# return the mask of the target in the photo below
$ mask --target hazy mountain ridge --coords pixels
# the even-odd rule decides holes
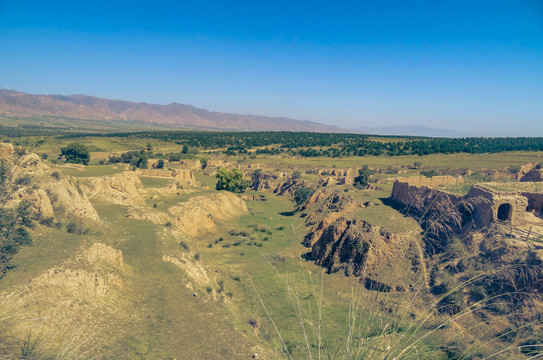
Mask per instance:
[[[125,121],[130,122],[140,122],[178,127],[233,130],[278,131],[344,132],[354,132],[351,130],[347,130],[310,121],[303,121],[279,117],[243,114],[232,114],[220,112],[214,112],[184,104],[174,103],[163,105],[133,102],[129,101],[106,99],[84,95],[36,95],[10,90],[0,90],[0,114],[5,116],[26,118],[48,116],[87,120]]]

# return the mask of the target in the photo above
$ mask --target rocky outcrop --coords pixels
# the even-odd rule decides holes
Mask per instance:
[[[543,164],[536,164],[528,171],[521,176],[519,180],[521,182],[543,182]]]
[[[14,176],[17,177],[23,174],[32,175],[36,175],[45,173],[49,170],[49,166],[46,165],[38,155],[33,153],[30,153],[23,156],[21,160],[18,162],[18,166],[16,167],[14,172]]]
[[[85,350],[87,338],[103,330],[106,325],[110,330],[122,316],[122,308],[128,305],[120,294],[124,286],[122,279],[122,253],[104,244],[93,244],[90,248],[84,249],[78,254],[64,263],[49,269],[35,277],[26,284],[4,290],[0,295],[0,301],[4,306],[8,303],[13,306],[12,312],[17,318],[16,324],[8,328],[3,328],[2,331],[11,331],[15,335],[39,337],[55,347],[59,345],[58,354],[67,350],[66,345],[74,341]],[[10,323],[3,322],[3,326]],[[25,331],[21,335],[20,330]],[[84,335],[81,340],[80,335]]]
[[[257,191],[264,190],[270,190],[274,192],[277,192],[279,188],[285,184],[290,178],[286,172],[268,172],[258,171],[252,172],[252,170],[250,175],[252,179],[252,188]]]
[[[213,280],[210,276],[207,270],[192,257],[188,257],[186,253],[182,253],[179,259],[173,256],[167,255],[163,255],[163,260],[172,264],[176,266],[185,272],[190,279],[197,284],[202,287],[207,287],[214,284]]]
[[[142,170],[138,170],[137,174],[144,176],[168,178],[182,185],[189,185],[196,186],[200,185],[198,181],[195,178],[192,170],[186,169],[169,170],[147,169]]]
[[[87,167],[86,165],[80,164],[66,163],[62,165],[62,167],[70,169],[74,169],[80,171],[85,171]]]
[[[30,193],[26,193],[22,196],[22,200],[26,200],[30,201],[35,212],[42,218],[55,218],[54,211],[49,198],[45,190],[41,189],[37,189]]]
[[[326,177],[321,177],[318,182],[317,184],[317,188],[330,186],[334,184],[335,182],[334,178],[330,176]]]
[[[155,224],[165,224],[171,220],[169,214],[165,212],[156,209],[143,206],[138,207],[131,207],[126,217],[139,220],[147,220],[152,222]]]
[[[12,154],[14,150],[14,148],[12,144],[10,143],[0,143],[0,159],[5,160],[9,159]]]
[[[136,205],[144,203],[144,199],[141,193],[143,186],[138,176],[135,172],[128,171],[108,176],[87,178],[88,186],[85,188],[89,198],[113,203],[123,205]]]
[[[455,185],[462,184],[464,181],[462,176],[455,177],[448,175],[443,175],[441,176],[435,176],[430,178],[422,176],[406,177],[402,177],[396,178],[396,182],[404,183],[410,186],[421,187],[436,187],[446,185]]]
[[[290,198],[293,198],[295,194],[296,190],[302,188],[306,186],[306,182],[304,180],[300,179],[288,178],[288,180],[281,185],[277,187],[274,191],[277,195],[282,196],[286,196]]]
[[[88,249],[84,250],[84,256],[86,260],[90,263],[105,263],[115,267],[119,268],[123,266],[123,260],[122,251],[111,247],[102,243],[94,243]]]
[[[311,208],[315,208],[306,219],[306,225],[312,229],[304,238],[303,245],[310,247],[319,239],[325,229],[340,218],[348,215],[369,205],[369,203],[363,203],[356,201],[353,197],[335,192],[330,190],[319,189],[310,197],[302,209],[304,211]]]
[[[317,265],[327,268],[329,272],[343,271],[346,275],[359,277],[367,284],[386,284],[386,289],[405,289],[406,280],[416,275],[420,261],[419,254],[414,245],[414,234],[408,233],[398,234],[388,232],[381,228],[373,226],[362,220],[341,218],[332,224],[326,227],[312,247],[311,254]]]
[[[193,172],[189,169],[179,169],[172,172],[172,175],[176,182],[179,182],[189,184],[195,184],[196,182]]]
[[[184,169],[197,170],[201,170],[202,166],[200,160],[196,159],[183,159],[179,161],[180,166]]]
[[[207,233],[217,231],[217,222],[246,214],[248,210],[244,201],[234,194],[226,191],[223,191],[215,194],[199,196],[192,198],[188,201],[172,207],[168,209],[174,226],[190,236],[201,236]]]
[[[40,184],[40,185],[46,192],[50,200],[51,205],[55,208],[61,210],[60,212],[64,213],[64,216],[73,216],[90,219],[96,221],[100,221],[99,216],[86,195],[77,181],[70,177],[65,177],[58,180],[52,179]]]
[[[211,160],[207,160],[205,168],[206,168],[206,170],[222,168],[229,168],[235,165],[234,164],[234,163],[230,161],[225,160],[213,159],[209,159]]]

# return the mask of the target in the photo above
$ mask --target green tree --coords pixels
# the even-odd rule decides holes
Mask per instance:
[[[207,166],[207,162],[209,160],[205,157],[200,157],[199,161],[200,161],[202,167],[204,170]]]
[[[294,194],[294,199],[296,203],[297,207],[305,203],[312,195],[316,191],[312,188],[307,187],[297,188]]]
[[[76,142],[70,144],[66,147],[61,148],[61,155],[64,156],[67,163],[71,163],[88,165],[90,158],[90,153],[88,148],[84,145],[80,143]]]
[[[239,193],[245,190],[249,185],[249,181],[243,178],[242,173],[237,169],[230,170],[222,168],[217,171],[216,177],[218,180],[216,186],[216,190],[226,190],[235,193]]]
[[[363,189],[368,185],[370,176],[375,172],[370,169],[369,169],[367,165],[365,165],[359,171],[359,172],[358,176],[354,178],[353,186],[358,189]]]
[[[163,169],[164,167],[165,162],[164,161],[163,159],[159,159],[156,165],[156,168],[159,169]]]

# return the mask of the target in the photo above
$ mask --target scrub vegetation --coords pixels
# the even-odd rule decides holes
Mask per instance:
[[[517,239],[511,228],[497,226],[468,231],[469,205],[441,209],[435,201],[430,207],[402,206],[390,199],[395,179],[409,177],[439,180],[445,175],[462,181],[435,187],[450,194],[465,194],[472,184],[491,181],[498,187],[516,183],[526,164],[543,163],[542,140],[392,138],[350,134],[191,132],[158,132],[91,134],[72,132],[28,136],[11,129],[3,133],[1,181],[0,244],[0,353],[10,358],[263,359],[529,359],[542,355],[541,245],[533,229]],[[88,149],[88,161],[70,161],[74,152],[83,146]]]

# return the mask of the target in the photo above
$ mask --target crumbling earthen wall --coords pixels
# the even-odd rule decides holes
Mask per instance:
[[[141,170],[141,175],[146,176],[165,177],[172,177],[172,172],[168,170],[159,170],[153,169],[147,170],[143,169],[145,170]]]
[[[391,198],[405,205],[420,208],[431,204],[425,204],[424,199],[432,199],[431,202],[442,201],[446,201],[455,204],[462,202],[468,203],[470,199],[480,198],[488,200],[477,202],[472,213],[473,219],[478,227],[486,227],[499,220],[509,223],[514,226],[539,223],[541,216],[543,204],[543,192],[499,191],[487,185],[474,185],[466,196],[462,196],[433,188],[427,185],[417,185],[420,184],[426,184],[429,182],[415,178],[404,178],[406,181],[396,180],[392,190]],[[537,217],[529,216],[529,211],[533,212]]]
[[[536,164],[528,171],[524,173],[523,174],[519,179],[520,182],[543,182],[543,164]]]
[[[483,185],[474,185],[470,190],[466,198],[482,197],[488,200],[488,201],[477,206],[475,215],[478,223],[481,226],[487,226],[498,220],[499,207],[507,203],[510,207],[509,211],[505,214],[505,218],[500,220],[509,222],[513,225],[523,225],[526,221],[526,210],[528,206],[528,202],[527,198],[518,193],[508,192],[497,192]]]
[[[196,159],[183,159],[179,161],[180,166],[186,169],[195,170],[200,170],[202,167],[200,160]]]
[[[413,205],[416,203],[423,201],[423,199],[428,198],[432,195],[436,195],[436,198],[445,197],[450,199],[453,204],[459,203],[463,198],[462,196],[455,194],[449,193],[445,191],[434,189],[426,185],[415,185],[411,182],[404,182],[400,180],[396,180],[393,186],[391,198],[406,205]],[[415,181],[414,183],[416,184],[419,182]]]
[[[435,176],[430,178],[422,176],[406,177],[399,177],[395,180],[403,183],[407,183],[410,185],[420,187],[424,186],[429,187],[437,187],[443,185],[455,185],[462,184],[464,181],[462,176],[455,177],[448,175],[441,176]]]
[[[188,169],[179,169],[174,171],[170,174],[177,180],[182,180],[180,181],[190,182],[194,180],[194,176],[192,170]]]

